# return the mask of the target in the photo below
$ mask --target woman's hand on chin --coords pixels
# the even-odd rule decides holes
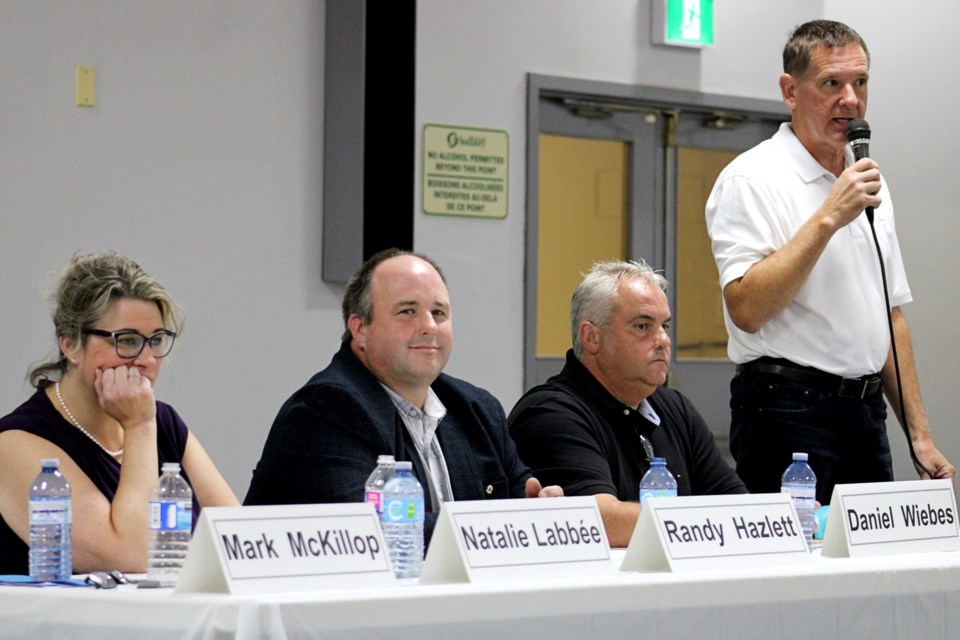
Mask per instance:
[[[151,380],[136,367],[123,365],[113,368],[96,370],[94,383],[101,408],[125,429],[139,425],[155,423],[156,403]]]

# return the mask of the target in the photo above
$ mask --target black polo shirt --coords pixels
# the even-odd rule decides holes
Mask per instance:
[[[636,410],[617,401],[576,358],[570,349],[562,372],[530,390],[521,398],[508,417],[508,425],[520,457],[543,485],[559,484],[567,496],[612,494],[622,501],[638,501],[640,480],[650,466],[640,435],[650,440],[655,456],[666,458],[668,468],[678,481],[678,495],[698,495],[747,493],[745,486],[723,458],[707,425],[688,399],[676,390],[658,388],[647,400],[661,420],[657,426]]]

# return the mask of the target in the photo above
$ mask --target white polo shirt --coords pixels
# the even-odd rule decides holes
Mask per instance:
[[[857,376],[879,372],[886,359],[890,344],[879,263],[869,223],[863,214],[834,235],[794,300],[753,335],[735,327],[724,304],[724,315],[729,336],[728,351],[731,360],[742,364],[763,356],[781,358],[843,376]],[[789,123],[784,123],[775,135],[737,158],[721,172],[706,204],[706,219],[722,287],[743,276],[752,265],[781,248],[824,203],[837,178],[818,163],[797,139]],[[881,206],[876,208],[874,224],[884,260],[891,306],[900,306],[912,300],[896,236],[893,205],[885,182],[881,179]],[[853,163],[852,152],[847,148],[846,166]]]

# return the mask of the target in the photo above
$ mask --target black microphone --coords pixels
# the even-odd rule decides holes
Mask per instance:
[[[847,126],[846,133],[848,140],[851,145],[855,160],[858,161],[863,158],[869,157],[869,142],[871,135],[871,131],[868,123],[863,119],[858,118],[850,121]],[[874,208],[869,206],[865,210],[869,222],[872,226],[874,219]]]

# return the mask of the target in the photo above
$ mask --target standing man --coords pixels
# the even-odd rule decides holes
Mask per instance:
[[[850,120],[865,117],[871,57],[863,40],[851,27],[820,19],[798,26],[785,45],[780,90],[793,117],[770,139],[738,157],[721,173],[707,202],[706,219],[722,287],[730,358],[739,366],[731,385],[731,447],[740,476],[752,492],[776,491],[793,451],[807,451],[818,480],[817,500],[828,504],[835,483],[893,480],[891,454],[886,434],[884,390],[902,424],[905,418],[921,477],[950,478],[955,469],[934,445],[920,395],[908,326],[899,306],[912,301],[900,254],[891,200],[877,163],[868,158],[854,162],[845,133]],[[901,417],[882,280],[866,207],[875,208],[874,226],[889,287],[890,313],[898,352],[905,414]]]
[[[328,367],[315,375],[282,406],[270,432],[245,500],[246,505],[351,502],[363,502],[365,481],[374,468],[379,454],[391,454],[398,460],[412,460],[415,474],[424,487],[426,519],[425,535],[429,541],[442,501],[529,497],[563,495],[559,487],[542,488],[519,458],[506,429],[504,412],[499,402],[488,392],[442,373],[453,347],[452,310],[445,280],[437,265],[426,257],[390,248],[371,257],[349,281],[342,304],[345,327],[340,349]]]
[[[521,456],[544,481],[562,485],[567,495],[595,495],[611,546],[627,547],[639,514],[639,484],[653,456],[664,457],[678,484],[678,495],[745,493],[747,489],[722,457],[709,429],[689,400],[678,391],[662,388],[671,362],[671,342],[666,330],[671,316],[665,294],[666,280],[643,262],[614,261],[595,265],[573,294],[570,313],[573,349],[568,351],[562,372],[524,394],[511,413],[507,423]]]

